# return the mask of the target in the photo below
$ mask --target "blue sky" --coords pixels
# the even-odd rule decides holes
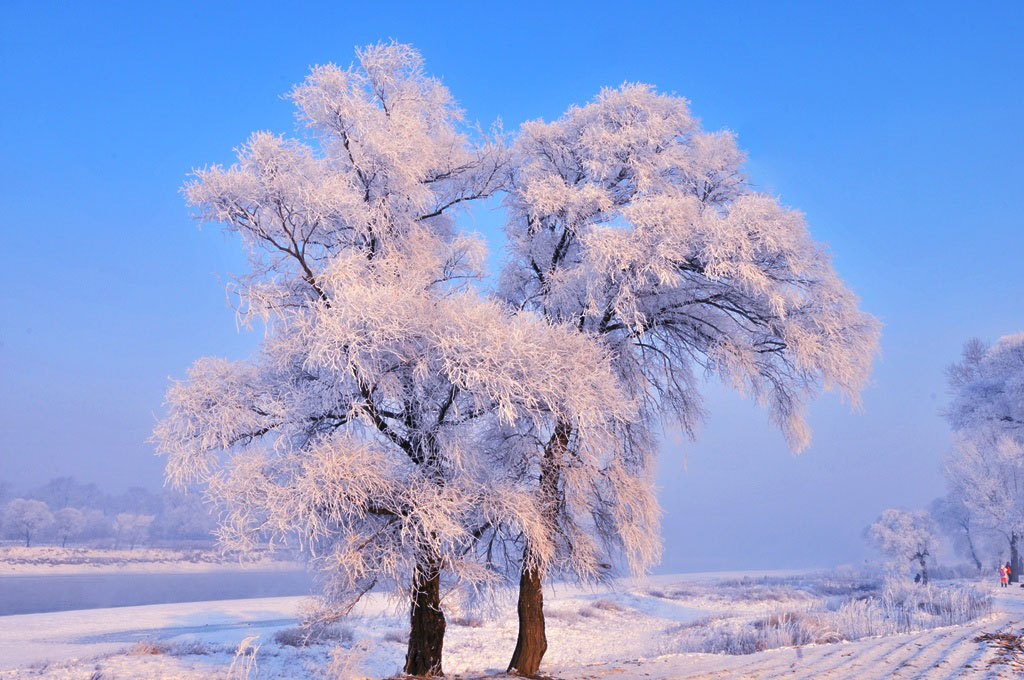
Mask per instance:
[[[989,339],[1024,329],[1024,165],[1024,6],[1019,3],[628,3],[387,4],[333,2],[287,9],[280,3],[197,4],[8,2],[0,6],[0,383],[0,477],[24,488],[64,473],[109,487],[161,484],[162,464],[146,441],[167,384],[200,355],[244,356],[258,339],[238,332],[221,285],[245,264],[240,245],[215,228],[197,229],[177,191],[191,167],[232,160],[231,149],[256,130],[293,131],[292,108],[280,97],[316,63],[349,63],[354,46],[391,38],[415,45],[472,118],[486,125],[500,116],[510,131],[526,119],[557,117],[568,105],[586,103],[601,87],[639,80],[687,97],[707,128],[730,128],[748,152],[751,182],[807,213],[814,237],[829,244],[841,275],[884,324],[883,355],[859,415],[827,396],[812,408],[815,439],[811,449],[794,458],[757,408],[713,385],[708,388],[711,417],[695,444],[667,437],[661,462],[666,550],[663,570],[825,565],[862,559],[861,528],[888,505],[921,506],[943,491],[940,469],[949,436],[939,414],[946,398],[943,370],[971,335]],[[465,224],[488,235],[500,260],[500,213],[479,209]]]

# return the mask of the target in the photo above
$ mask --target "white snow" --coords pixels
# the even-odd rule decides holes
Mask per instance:
[[[1017,677],[1010,664],[987,665],[996,658],[994,649],[973,639],[982,632],[1024,629],[1024,590],[994,588],[997,613],[973,624],[837,644],[808,645],[741,656],[670,653],[667,634],[678,626],[711,613],[764,610],[764,602],[721,601],[707,595],[712,574],[625,579],[610,589],[560,586],[546,592],[549,649],[541,672],[556,679],[615,678],[619,680],[772,677],[814,678],[973,677]],[[272,639],[275,631],[295,624],[307,599],[292,597],[178,604],[0,617],[0,679],[89,677],[98,670],[104,678],[225,678],[240,641],[254,635],[256,669],[251,678],[322,677],[322,671],[331,661],[330,645],[315,645],[302,650],[282,645]],[[515,641],[514,601],[506,601],[485,617],[449,612],[445,651],[445,673],[457,677],[500,677]],[[349,677],[384,678],[399,671],[405,649],[406,611],[396,609],[378,593],[368,597],[345,624],[352,636],[341,643],[344,653],[335,663],[350,663]],[[695,597],[681,601],[657,595],[672,588],[693,590]],[[127,651],[138,641],[155,641],[165,647]],[[775,603],[785,609],[794,602]]]

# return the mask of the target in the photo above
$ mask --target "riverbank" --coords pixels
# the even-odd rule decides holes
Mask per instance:
[[[83,547],[32,546],[2,546],[0,550],[0,577],[13,576],[37,576],[112,573],[120,574],[154,572],[169,573],[252,570],[257,571],[294,571],[304,569],[302,563],[267,552],[251,556],[226,556],[214,550],[147,548],[125,549],[111,549]]]

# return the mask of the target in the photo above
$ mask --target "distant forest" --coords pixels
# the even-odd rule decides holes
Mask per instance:
[[[22,491],[7,482],[0,482],[0,536],[25,545],[52,544],[70,547],[79,546],[119,548],[132,548],[142,545],[157,547],[181,547],[185,545],[212,544],[215,519],[200,495],[164,489],[156,492],[140,487],[132,487],[119,494],[108,493],[92,483],[79,483],[74,477],[57,477],[40,486]]]

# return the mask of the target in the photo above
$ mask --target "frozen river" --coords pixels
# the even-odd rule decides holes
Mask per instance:
[[[117,573],[50,575],[0,576],[0,616],[72,610],[200,601],[307,595],[311,593],[312,579],[305,571],[270,570],[264,571],[247,570],[221,571],[206,572],[162,573]]]

